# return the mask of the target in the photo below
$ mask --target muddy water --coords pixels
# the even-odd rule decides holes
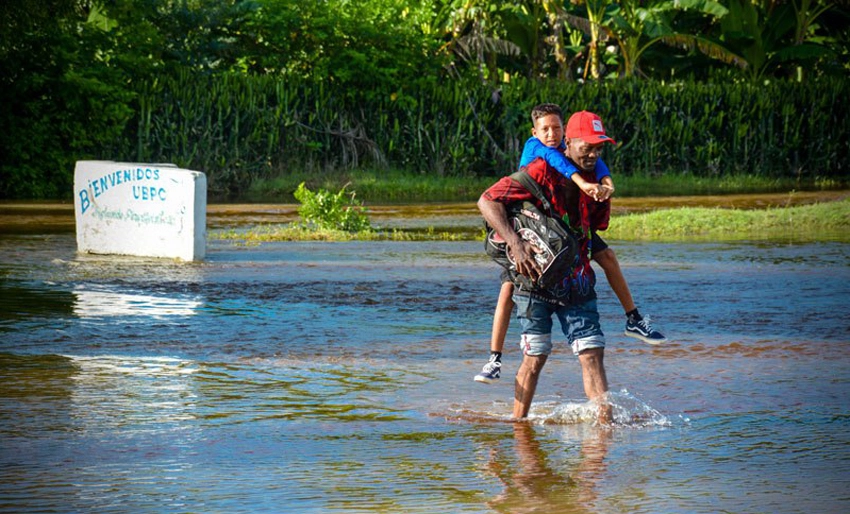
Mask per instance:
[[[845,313],[850,290],[850,244],[637,244],[612,241],[643,312],[650,313],[672,341],[656,348],[622,336],[622,315],[603,277],[598,289],[617,424],[608,430],[596,427],[584,399],[576,359],[562,346],[546,365],[528,427],[506,423],[512,399],[511,377],[519,362],[517,323],[510,327],[503,380],[489,387],[471,381],[486,359],[491,316],[498,289],[497,271],[474,242],[271,243],[247,247],[212,239],[205,263],[183,264],[168,261],[76,254],[73,233],[50,224],[35,226],[20,222],[0,236],[0,512],[624,512],[846,512],[850,506],[850,330]],[[449,210],[430,215],[452,219],[459,214]],[[37,210],[31,215],[57,218]]]

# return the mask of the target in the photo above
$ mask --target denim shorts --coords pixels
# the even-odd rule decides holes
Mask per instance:
[[[517,313],[522,329],[521,348],[524,354],[532,356],[549,355],[553,348],[551,335],[553,324],[552,314],[557,315],[563,332],[575,355],[585,350],[605,347],[604,335],[599,322],[596,300],[591,300],[582,304],[567,306],[558,305],[525,295],[512,295],[517,308]]]
[[[594,255],[608,248],[607,243],[599,236],[597,232],[593,231],[591,238],[591,254]]]

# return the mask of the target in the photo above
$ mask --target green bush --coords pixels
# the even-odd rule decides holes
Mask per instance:
[[[122,139],[127,123],[135,116],[131,104],[135,93],[119,83],[122,77],[115,70],[90,65],[99,57],[87,53],[81,39],[85,33],[76,38],[53,32],[32,34],[17,34],[16,43],[21,50],[0,56],[0,127],[0,198],[42,198],[55,199],[72,197],[74,162],[84,159],[109,159],[127,148]]]
[[[370,223],[365,210],[360,202],[356,200],[354,192],[347,193],[344,187],[336,193],[331,193],[323,189],[314,192],[306,188],[303,181],[295,191],[294,196],[301,204],[298,209],[303,225],[307,228],[313,228],[321,230],[338,230],[350,232],[358,232],[370,229]]]

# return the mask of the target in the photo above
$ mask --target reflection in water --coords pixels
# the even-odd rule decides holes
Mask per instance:
[[[191,377],[197,370],[194,362],[166,357],[133,357],[104,355],[91,357],[73,356],[68,357],[77,369],[77,373],[73,375],[74,387],[71,392],[72,417],[80,429],[99,431],[126,428],[135,431],[161,431],[173,428],[181,421],[193,419],[196,399]]]
[[[316,361],[279,361],[253,360],[242,363],[216,364],[207,363],[204,370],[195,376],[195,385],[200,396],[197,402],[199,419],[208,425],[225,425],[274,420],[280,421],[291,420],[321,419],[327,422],[392,421],[404,419],[405,413],[380,402],[379,395],[392,394],[397,390],[417,381],[419,377],[388,368],[354,367],[341,364],[326,364]]]
[[[502,384],[483,387],[471,380],[489,332],[497,274],[477,243],[273,243],[247,247],[212,241],[208,261],[194,266],[148,260],[76,255],[73,234],[0,239],[0,512],[345,512],[466,513],[535,511],[561,513],[690,512],[848,512],[850,425],[846,401],[850,379],[850,327],[842,316],[850,290],[850,245],[623,245],[621,258],[635,287],[675,340],[654,348],[611,331],[611,381],[616,423],[609,433],[595,427],[578,379],[571,359],[556,359],[532,409],[535,423],[524,428],[506,424],[518,354],[509,349]],[[606,331],[623,325],[615,296],[603,282],[598,293]]]
[[[24,320],[36,318],[47,318],[67,315],[71,313],[74,299],[73,295],[67,291],[33,286],[17,280],[10,280],[2,275],[4,271],[0,270],[0,330],[13,330],[15,323]]]
[[[155,296],[147,294],[133,293],[104,290],[92,290],[85,286],[78,286],[72,291],[76,298],[74,305],[74,313],[80,317],[143,316],[158,319],[170,316],[190,316],[196,314],[203,302],[197,297],[188,297],[182,298],[173,294],[166,296]]]
[[[162,357],[82,356],[17,356],[0,353],[0,378],[3,384],[0,396],[0,425],[5,443],[11,448],[31,446],[27,441],[40,436],[42,444],[31,447],[28,455],[22,455],[32,468],[44,467],[44,472],[49,472],[56,448],[66,437],[91,438],[102,441],[116,441],[120,432],[123,437],[148,433],[186,432],[183,422],[194,418],[195,396],[190,376],[197,371],[194,362]],[[87,460],[94,458],[96,453],[105,450],[99,445],[93,445],[77,458]]]
[[[67,433],[108,434],[119,428],[129,432],[170,430],[182,421],[194,418],[196,396],[191,376],[198,370],[194,362],[179,359],[159,357],[93,356],[18,356],[0,353],[0,377],[3,385],[0,400],[0,421],[10,421],[13,416],[20,418],[14,423],[0,424],[6,431],[6,435],[32,436],[35,432],[29,423],[41,417],[40,423],[49,430]]]
[[[610,431],[602,428],[586,427],[587,431],[582,438],[579,457],[564,465],[552,464],[547,451],[539,444],[537,431],[543,430],[529,423],[514,423],[514,447],[517,463],[515,470],[497,446],[492,449],[488,468],[505,486],[504,491],[487,504],[498,512],[523,513],[572,514],[598,512],[594,506],[597,496],[597,487],[605,476],[607,465],[605,460],[611,435]]]

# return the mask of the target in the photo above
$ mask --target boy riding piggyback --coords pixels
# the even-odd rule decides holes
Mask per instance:
[[[589,207],[588,202],[607,202],[614,191],[613,179],[607,166],[599,156],[604,143],[615,143],[606,135],[600,117],[584,110],[571,115],[564,131],[563,116],[560,107],[554,104],[541,104],[534,107],[531,113],[532,125],[532,136],[526,141],[520,161],[520,169],[540,158],[558,172],[572,181],[581,192],[577,195],[570,195],[574,201],[571,210],[578,214]],[[604,271],[608,282],[624,309],[627,318],[624,334],[641,340],[649,344],[659,344],[666,341],[665,337],[649,324],[649,318],[643,318],[636,307],[616,256],[596,231],[603,227],[590,227],[579,221],[588,217],[571,215],[573,228],[588,237],[591,257]],[[499,298],[494,316],[491,339],[491,353],[489,361],[475,378],[478,382],[490,383],[500,379],[502,351],[513,305],[512,297],[514,286],[504,273]],[[580,159],[581,170],[575,164],[574,159]],[[565,133],[570,149],[565,143]]]

